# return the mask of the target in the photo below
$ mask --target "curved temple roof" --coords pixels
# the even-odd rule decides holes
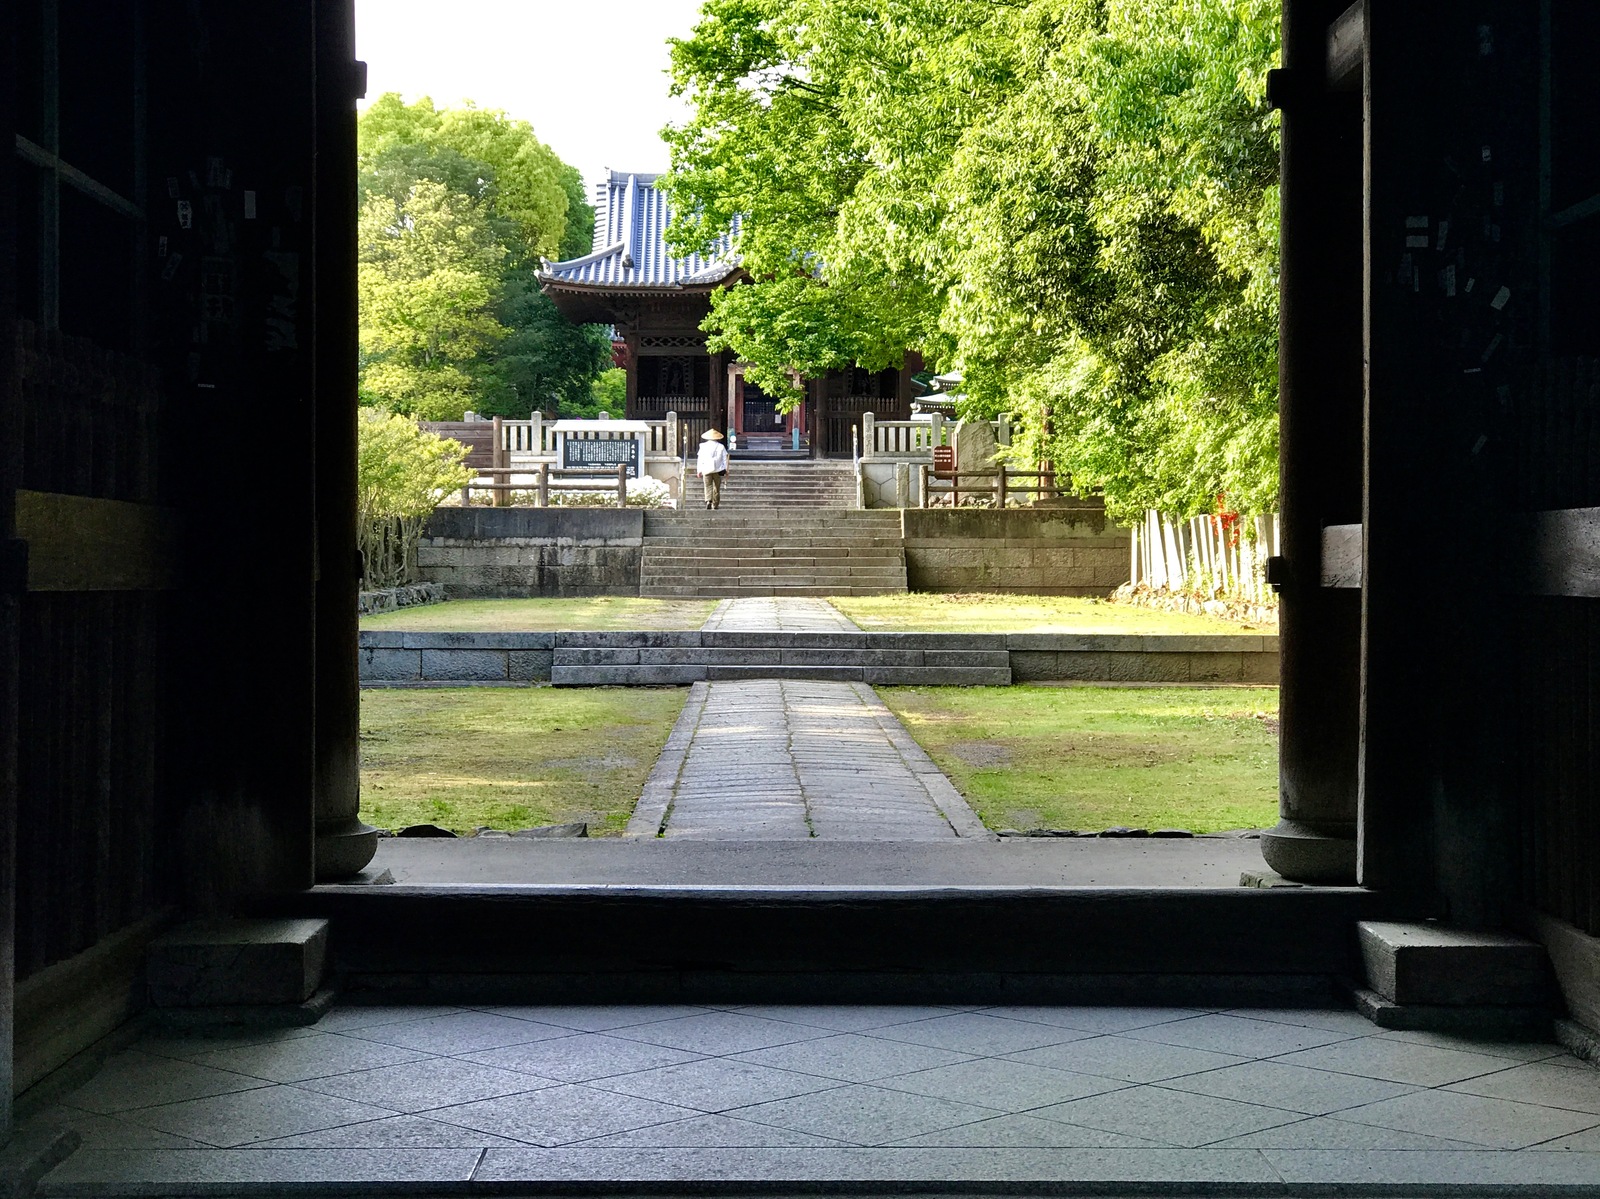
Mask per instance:
[[[543,284],[584,289],[646,290],[709,287],[727,279],[739,269],[730,238],[720,238],[713,255],[672,256],[664,237],[672,215],[666,196],[656,185],[659,175],[610,171],[608,180],[597,187],[594,250],[584,257],[563,262],[544,262],[538,277]]]

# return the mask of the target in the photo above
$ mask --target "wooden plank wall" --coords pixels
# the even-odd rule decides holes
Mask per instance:
[[[495,466],[493,435],[493,420],[464,422],[419,422],[421,429],[458,441],[467,446],[469,452],[465,462],[468,466],[481,469]]]
[[[161,806],[158,766],[162,737],[164,593],[157,590],[29,590],[23,600],[20,669],[17,975],[20,980],[88,948],[112,933],[156,913],[170,900],[161,838],[169,833]],[[153,504],[159,499],[157,483],[165,407],[155,372],[143,364],[77,339],[19,324],[15,330],[25,425],[23,484],[30,491]]]
[[[1524,898],[1535,908],[1592,935],[1600,934],[1600,603],[1586,596],[1538,595],[1519,598],[1506,632],[1516,637],[1520,672],[1514,693],[1483,701],[1501,705],[1517,732],[1508,781],[1520,799]],[[1600,506],[1600,361],[1587,358],[1556,359],[1515,408],[1517,467],[1514,487],[1516,507],[1527,512]]]

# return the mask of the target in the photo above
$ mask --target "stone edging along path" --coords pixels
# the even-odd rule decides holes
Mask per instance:
[[[999,677],[982,677],[995,667],[957,665],[977,659],[937,656],[982,654],[986,663],[1000,650],[1008,656],[1010,681],[1275,684],[1278,677],[1278,638],[1274,635],[1148,635],[1020,633],[1007,634],[765,631],[593,632],[421,632],[370,630],[360,632],[360,676],[363,686],[527,685],[551,680],[558,654],[572,665],[628,666],[602,681],[624,685],[680,685],[713,678],[814,676],[842,681],[897,682],[884,674],[899,666],[946,666],[975,671],[970,677],[950,677],[952,683],[1000,683]],[[843,677],[840,670],[878,671],[870,680],[862,672]],[[818,659],[814,651],[826,649],[831,660]],[[935,683],[934,677],[903,681]],[[840,653],[855,661],[842,664]]]

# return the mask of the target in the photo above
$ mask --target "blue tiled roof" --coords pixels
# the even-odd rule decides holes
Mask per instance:
[[[584,257],[559,263],[545,262],[538,278],[547,283],[629,290],[715,285],[739,269],[729,238],[720,239],[711,255],[672,256],[664,238],[672,216],[665,194],[655,186],[659,175],[610,171],[609,179],[596,187],[594,250]]]

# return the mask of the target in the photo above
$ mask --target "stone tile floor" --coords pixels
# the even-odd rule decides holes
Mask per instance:
[[[85,1146],[44,1180],[41,1195],[246,1193],[315,1182],[327,1189],[553,1187],[566,1183],[858,1181],[865,1187],[918,1181],[1103,1186],[1160,1183],[1168,1195],[1230,1185],[1261,1194],[1404,1187],[1406,1195],[1503,1186],[1541,1194],[1600,1194],[1600,1071],[1551,1045],[1484,1042],[1433,1034],[1380,1031],[1350,1011],[1135,1008],[778,1006],[416,1008],[338,1007],[313,1028],[214,1038],[148,1033],[37,1119],[75,1123]]]
[[[991,837],[964,799],[872,690],[864,683],[759,680],[696,683],[648,781],[626,831],[629,837],[739,841],[818,839],[905,842]]]

